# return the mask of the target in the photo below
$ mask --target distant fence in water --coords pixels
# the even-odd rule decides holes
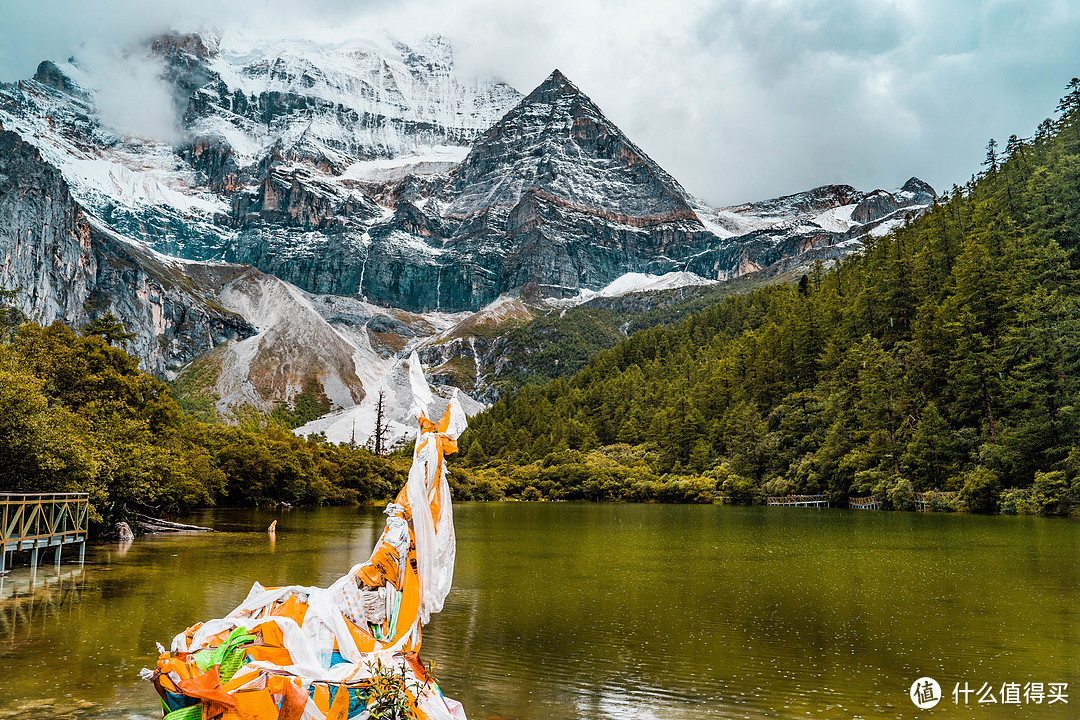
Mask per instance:
[[[959,503],[959,491],[931,491],[923,493],[915,493],[914,498],[915,506],[916,510],[922,512],[933,511],[943,506],[957,507]]]
[[[848,507],[852,509],[867,510],[879,510],[879,504],[877,500],[874,496],[868,496],[866,497],[848,497]]]
[[[815,495],[798,495],[772,496],[767,498],[766,504],[772,506],[813,507],[829,507],[830,503],[823,493]]]
[[[40,549],[55,548],[55,563],[59,565],[63,544],[80,544],[80,563],[84,557],[88,517],[88,493],[0,493],[0,574],[6,570],[8,552],[29,550],[31,554],[31,567],[36,571]]]

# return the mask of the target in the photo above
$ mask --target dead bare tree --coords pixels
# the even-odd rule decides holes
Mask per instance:
[[[386,456],[385,435],[387,429],[384,417],[384,391],[380,389],[376,410],[376,419],[373,437],[373,453],[381,458]]]

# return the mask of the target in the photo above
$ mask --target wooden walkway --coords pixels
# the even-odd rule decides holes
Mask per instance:
[[[88,513],[88,493],[0,493],[0,573],[5,572],[8,554],[17,551],[31,551],[31,569],[36,572],[40,551],[54,547],[54,563],[59,567],[63,545],[78,544],[80,563],[84,560]]]
[[[772,506],[813,507],[829,507],[830,503],[822,493],[815,495],[798,495],[776,496],[768,497],[766,504]]]
[[[955,508],[959,501],[959,492],[951,491],[931,491],[923,493],[915,493],[914,501],[916,510],[922,512],[928,512],[938,510],[942,505]],[[800,495],[772,496],[767,498],[766,504],[770,506],[813,507],[830,507],[830,503],[822,493],[815,495]],[[880,510],[880,504],[877,498],[871,495],[864,497],[848,497],[847,504],[848,509],[865,510]]]

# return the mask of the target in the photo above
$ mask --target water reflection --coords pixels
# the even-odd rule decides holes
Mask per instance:
[[[16,568],[6,575],[0,576],[0,636],[12,647],[32,643],[36,635],[45,625],[58,622],[70,613],[81,598],[80,584],[83,576],[83,568],[79,566],[62,565],[59,567],[37,568],[36,572],[26,568]]]
[[[458,562],[453,591],[425,633],[425,657],[436,661],[444,690],[464,703],[471,719],[616,718],[912,717],[907,685],[922,674],[936,677],[948,693],[954,682],[1067,682],[1080,693],[1080,674],[1074,662],[1079,650],[1080,523],[1055,520],[757,508],[496,503],[457,505]],[[384,523],[379,508],[276,511],[213,511],[190,519],[220,529],[217,533],[143,538],[129,546],[105,545],[89,548],[85,571],[52,581],[24,597],[18,609],[0,603],[0,717],[16,712],[21,720],[65,714],[155,713],[155,699],[136,671],[154,661],[154,646],[196,621],[224,614],[242,599],[253,582],[327,585],[368,555]],[[1068,707],[1001,707],[978,707],[978,718],[1069,718]],[[272,519],[280,521],[273,540],[265,533]]]

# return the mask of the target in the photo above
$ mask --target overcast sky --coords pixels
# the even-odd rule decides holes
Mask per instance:
[[[29,78],[40,60],[114,51],[167,28],[200,26],[313,36],[384,29],[403,37],[437,31],[452,39],[463,73],[498,75],[525,94],[557,66],[600,105],[607,115],[692,193],[720,205],[767,198],[828,183],[847,183],[863,189],[894,188],[915,174],[941,190],[977,171],[987,139],[1031,134],[1039,121],[1051,115],[1067,81],[1080,73],[1080,3],[1069,0],[950,1],[946,0],[633,0],[626,2],[595,0],[275,0],[268,2],[125,0],[41,0],[6,4],[0,10],[0,81]]]

